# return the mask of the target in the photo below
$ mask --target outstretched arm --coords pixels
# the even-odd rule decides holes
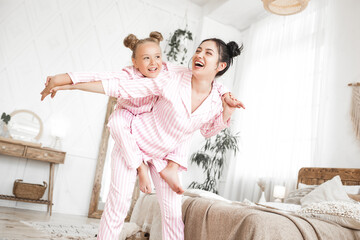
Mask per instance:
[[[240,101],[233,97],[232,93],[230,92],[228,92],[221,96],[225,97],[224,98],[225,103],[230,107],[241,108],[245,109],[245,105]]]
[[[60,86],[73,84],[73,83],[69,75],[65,73],[66,74],[60,74],[53,76],[48,76],[46,80],[45,87],[41,93],[41,101],[47,96],[50,94],[51,94],[51,97],[55,97],[55,93],[51,93],[51,88],[52,89],[55,87]]]
[[[98,84],[84,85],[80,88],[76,88],[66,87],[65,89],[77,89],[100,93],[104,93],[109,96],[126,99],[147,97],[153,95],[157,96],[162,94],[163,89],[168,82],[171,82],[171,74],[164,74],[154,79],[140,78],[135,79],[130,75],[123,71],[121,72],[90,73],[70,73],[65,75],[61,74],[59,81],[55,81],[53,85],[49,84],[42,93],[42,99],[49,95],[52,88],[73,83],[76,85],[83,82],[99,82]],[[56,90],[65,90],[62,88],[57,88]],[[98,85],[102,83],[102,88]],[[56,93],[56,91],[52,94]]]
[[[217,84],[217,85],[219,93],[220,93],[221,97],[224,97],[225,104],[226,102],[229,107],[232,107],[241,108],[245,109],[245,107],[243,103],[235,98],[234,98],[232,94],[227,87],[220,83]]]
[[[81,90],[85,91],[98,93],[105,94],[101,81],[98,81],[86,83],[81,83],[74,85],[73,86],[73,82],[68,74],[57,74],[59,75],[52,76],[48,76],[46,81],[44,90],[41,93],[42,97],[41,98],[41,102],[47,95],[51,94],[51,98],[53,98],[59,90]]]
[[[230,120],[231,116],[236,108],[237,107],[232,107],[228,105],[225,101],[225,97],[223,95],[222,99],[223,111],[221,112],[217,115],[211,120],[207,123],[203,125],[200,129],[201,134],[206,138],[212,137],[213,136],[217,134],[222,130],[225,128],[229,127],[230,123]]]
[[[80,90],[89,92],[105,94],[105,92],[102,84],[101,81],[95,81],[97,82],[81,83],[74,85],[73,84],[69,85],[58,86],[53,88],[50,91],[52,99],[56,94],[58,90]]]

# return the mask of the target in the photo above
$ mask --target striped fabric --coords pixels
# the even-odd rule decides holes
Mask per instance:
[[[219,83],[214,80],[212,91],[205,101],[198,108],[194,113],[191,113],[191,71],[182,67],[173,68],[169,67],[165,64],[165,69],[169,71],[163,70],[156,79],[149,79],[145,78],[137,71],[133,67],[129,67],[120,72],[94,73],[68,73],[75,84],[80,82],[101,81],[107,95],[119,98],[118,105],[126,103],[124,107],[134,114],[138,114],[133,118],[131,129],[134,139],[135,139],[145,161],[152,159],[162,159],[167,158],[180,164],[183,168],[187,169],[187,161],[183,159],[187,154],[189,142],[193,133],[199,128],[203,136],[208,137],[215,135],[230,124],[230,120],[225,124],[222,119],[222,106],[221,95],[228,91]],[[140,101],[141,98],[144,101],[136,106],[142,106],[141,110],[133,106],[135,101]],[[115,121],[111,118],[109,122],[111,128]],[[112,130],[112,134],[116,134],[116,130]],[[146,112],[138,115],[141,111]],[[147,111],[152,109],[151,113]],[[149,101],[152,96],[153,100]]]
[[[122,156],[122,151],[119,146],[115,145],[112,152],[111,173],[111,183],[109,193],[101,219],[99,229],[98,240],[118,240],[121,231],[124,224],[124,220],[126,216],[131,203],[132,193],[136,180],[136,170],[128,168]],[[184,240],[184,224],[182,220],[181,201],[181,195],[176,194],[161,177],[151,160],[149,164],[150,173],[156,189],[158,200],[160,205],[162,220],[162,239],[167,240]]]
[[[136,106],[143,106],[143,110],[153,104],[152,111],[135,115],[129,111],[121,110],[113,118],[122,118],[124,122],[111,120],[110,128],[117,144],[114,147],[112,157],[112,176],[109,194],[101,220],[98,239],[117,239],[121,230],[129,205],[136,176],[136,170],[127,166],[124,148],[134,149],[139,148],[144,159],[148,163],[153,181],[155,185],[162,215],[162,239],[180,240],[184,239],[184,225],[181,218],[181,196],[172,191],[166,182],[160,177],[159,172],[166,167],[168,159],[178,162],[183,168],[187,167],[185,155],[188,150],[192,134],[199,129],[205,137],[213,136],[229,125],[230,120],[224,124],[222,116],[222,103],[219,91],[223,87],[218,83],[214,81],[211,93],[201,105],[192,113],[191,108],[191,71],[186,69],[185,71],[162,71],[157,78],[153,79],[142,78],[126,71],[102,73],[68,73],[75,84],[80,82],[101,81],[107,95],[120,99],[118,104],[124,104],[126,99],[133,105],[135,99],[147,100],[144,105],[140,104]],[[129,136],[130,142],[117,143],[125,140],[119,136]],[[148,101],[153,96],[157,97],[154,102]],[[140,109],[136,108],[134,112]],[[136,142],[136,145],[130,145]]]
[[[142,153],[137,145],[134,137],[129,133],[130,129],[130,125],[126,122],[129,118],[129,112],[135,115],[151,111],[155,103],[159,97],[157,96],[150,96],[143,98],[127,99],[119,98],[115,110],[109,119],[108,127],[110,128],[111,135],[115,141],[123,150],[123,156],[129,168],[137,168],[141,165],[140,157],[143,161]],[[167,160],[172,160],[180,165],[180,170],[186,170],[186,165],[190,142],[191,141],[185,141],[176,148],[173,152],[169,153],[166,157]],[[175,72],[179,73],[189,71],[185,67],[163,62],[162,71],[165,72]],[[132,66],[131,66],[124,69],[128,74],[132,76],[134,80],[145,77],[141,73]],[[221,96],[229,91],[221,84],[218,84],[218,91]],[[164,169],[157,164],[157,169],[161,170]]]

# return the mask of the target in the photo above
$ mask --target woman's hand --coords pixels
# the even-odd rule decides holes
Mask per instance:
[[[241,108],[245,109],[245,108],[244,104],[232,96],[231,92],[227,93],[222,96],[223,108],[223,118],[224,122],[227,122],[236,108]]]
[[[245,108],[244,104],[232,96],[231,92],[228,92],[223,95],[224,100],[230,107],[241,108],[245,109]]]
[[[41,102],[47,95],[51,94],[52,99],[55,96],[56,92],[56,91],[51,92],[52,89],[59,86],[70,85],[73,83],[69,75],[67,74],[57,74],[59,75],[52,76],[48,76],[45,84],[45,88],[43,90],[40,94],[42,95],[41,98]],[[62,90],[64,89],[60,89],[58,90]]]

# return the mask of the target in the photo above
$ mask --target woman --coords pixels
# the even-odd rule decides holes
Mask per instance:
[[[184,239],[184,228],[181,211],[181,196],[177,195],[159,174],[167,165],[167,158],[169,153],[180,153],[187,148],[193,133],[199,129],[203,135],[217,133],[229,125],[230,117],[235,108],[230,107],[223,102],[217,91],[219,83],[214,81],[215,77],[224,74],[231,65],[233,57],[239,55],[242,49],[234,41],[226,44],[221,40],[213,38],[204,40],[197,49],[192,60],[192,70],[181,72],[164,72],[152,81],[146,79],[134,81],[116,73],[94,74],[71,73],[57,76],[59,78],[69,80],[74,83],[94,81],[96,83],[89,83],[67,87],[49,87],[42,92],[43,98],[50,93],[48,89],[52,88],[51,93],[55,94],[57,90],[70,89],[78,89],[100,93],[119,98],[129,99],[156,95],[160,97],[154,105],[152,112],[139,115],[132,119],[131,125],[132,133],[136,139],[139,146],[147,160],[157,193],[162,215],[162,233],[163,239]],[[98,239],[116,239],[120,232],[129,206],[136,177],[136,170],[127,168],[125,164],[121,159],[121,150],[115,146],[112,155],[112,180],[109,194],[101,221]],[[174,163],[175,168],[180,167]]]

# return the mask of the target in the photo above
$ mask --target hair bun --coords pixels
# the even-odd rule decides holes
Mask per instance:
[[[139,40],[134,34],[129,34],[124,40],[123,42],[125,46],[126,47],[132,49],[130,50],[134,50],[134,48],[136,44]]]
[[[163,37],[161,33],[156,31],[154,31],[150,33],[149,36],[150,38],[154,38],[155,39],[159,42],[163,40]]]
[[[232,41],[226,44],[226,45],[229,51],[230,57],[233,58],[241,54],[241,52],[243,49],[243,43],[239,48],[239,46],[236,42]]]

